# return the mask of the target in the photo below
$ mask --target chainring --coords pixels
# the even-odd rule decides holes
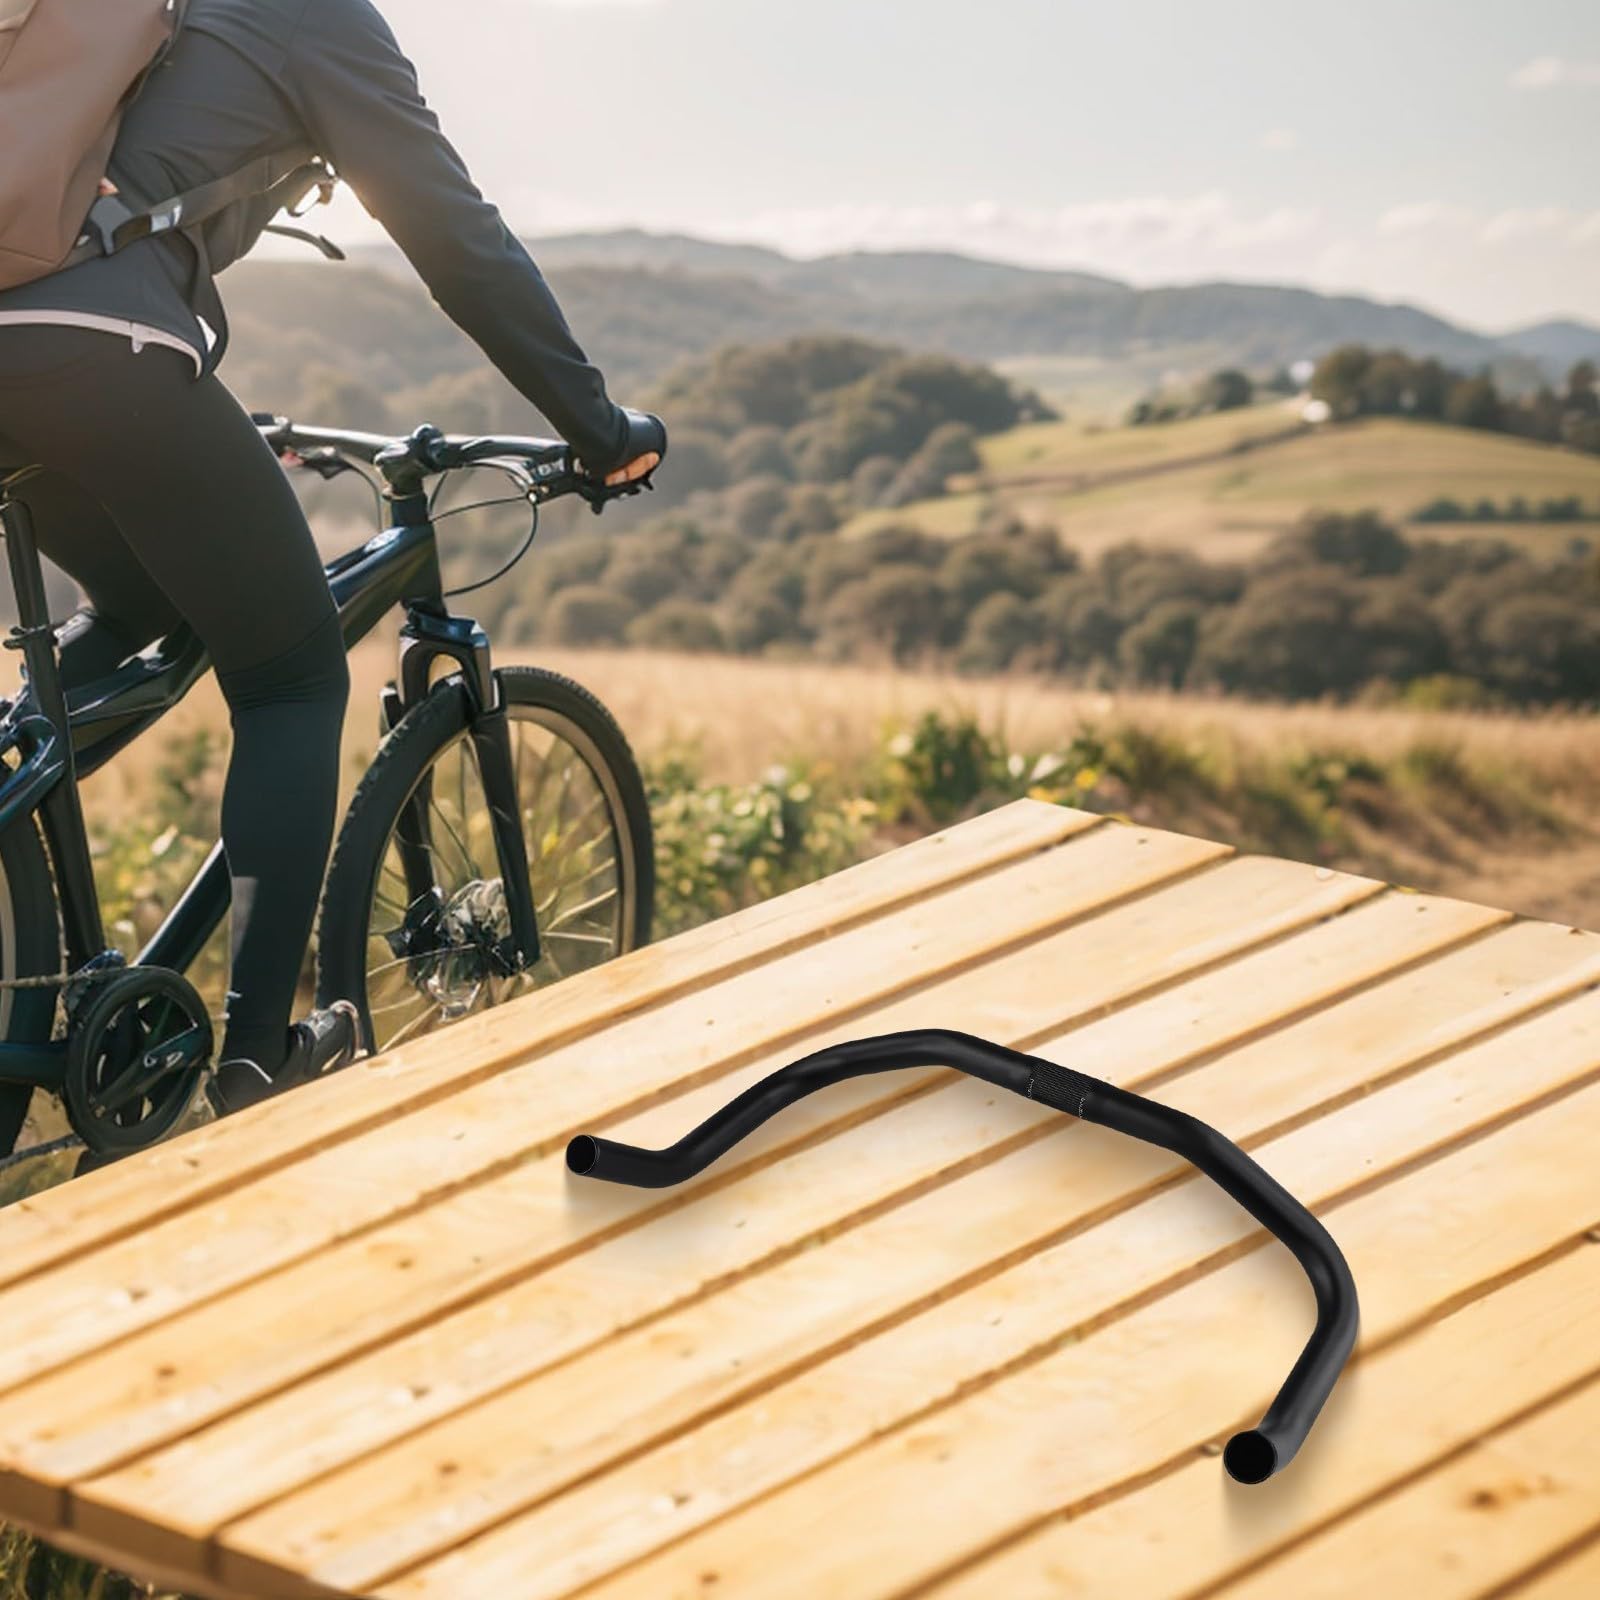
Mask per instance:
[[[154,967],[128,969],[104,980],[86,994],[75,1009],[69,1036],[62,1096],[69,1124],[89,1149],[104,1155],[126,1155],[156,1144],[173,1130],[188,1108],[211,1059],[214,1035],[207,1007],[191,983],[174,971]]]

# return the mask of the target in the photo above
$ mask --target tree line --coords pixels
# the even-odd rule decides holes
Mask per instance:
[[[1316,366],[1310,387],[1313,397],[1327,402],[1335,419],[1384,415],[1412,416],[1527,438],[1600,454],[1600,376],[1593,361],[1575,363],[1560,389],[1545,384],[1527,393],[1505,393],[1489,373],[1465,374],[1432,359],[1413,357],[1400,350],[1375,350],[1361,344],[1346,344],[1329,352]]]
[[[1050,530],[1008,522],[954,541],[895,525],[858,539],[814,531],[757,542],[677,517],[639,537],[569,542],[550,550],[504,624],[539,642],[738,652],[1045,674],[1091,685],[1212,691],[1295,700],[1411,690],[1417,698],[1527,705],[1600,701],[1600,563],[1586,552],[1543,563],[1495,539],[1411,540],[1373,514],[1312,514],[1249,562],[1210,563],[1178,549],[1120,545],[1086,565]]]
[[[1211,690],[1288,699],[1353,696],[1386,687],[1526,704],[1600,700],[1600,576],[1581,542],[1544,561],[1488,535],[1448,542],[1403,536],[1375,515],[1313,515],[1249,562],[1210,563],[1180,549],[1121,546],[1087,565],[1050,530],[999,519],[953,541],[902,524],[846,539],[839,530],[860,509],[902,506],[941,492],[951,475],[977,470],[979,438],[1050,415],[1043,403],[986,368],[846,337],[803,337],[768,346],[729,348],[679,369],[651,399],[673,422],[672,460],[659,494],[605,521],[552,515],[531,561],[475,601],[485,622],[525,641],[861,659],[1055,675],[1090,684]],[[448,577],[480,577],[518,536],[518,512],[501,509],[477,527],[451,523]],[[1320,369],[1354,383],[1362,405],[1402,404],[1390,382],[1399,372],[1444,374],[1437,364],[1384,355],[1364,368],[1340,354]],[[1426,403],[1449,406],[1442,377]],[[1551,520],[1570,520],[1572,506],[1551,505]],[[1589,392],[1576,373],[1577,406]]]

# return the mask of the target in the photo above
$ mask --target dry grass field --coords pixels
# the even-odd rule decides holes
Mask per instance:
[[[692,747],[703,782],[751,783],[776,764],[799,764],[847,774],[860,769],[892,734],[930,710],[954,717],[969,713],[1008,749],[1035,751],[1059,747],[1082,725],[1134,727],[1206,752],[1213,769],[1296,755],[1393,763],[1409,753],[1450,753],[1491,792],[1512,791],[1529,803],[1498,812],[1470,799],[1457,808],[1421,808],[1351,823],[1365,856],[1348,864],[1398,875],[1420,888],[1501,904],[1529,914],[1600,927],[1600,725],[1593,716],[1559,713],[1531,715],[1308,705],[1258,705],[1224,699],[1088,692],[1021,677],[978,678],[894,669],[631,651],[540,649],[524,658],[575,677],[607,703],[642,758]],[[136,812],[171,744],[203,727],[224,736],[227,718],[213,681],[208,679],[147,739],[85,785],[92,824]],[[392,638],[369,639],[355,654],[343,776],[347,794],[376,746],[377,690],[394,669]],[[1141,814],[1154,822],[1229,837],[1229,817],[1153,793],[1140,797]],[[1531,825],[1527,807],[1542,809],[1557,827]]]
[[[1526,913],[1596,927],[1600,922],[1600,729],[1595,717],[1251,704],[1222,699],[1084,692],[1024,678],[985,678],[724,657],[562,649],[538,651],[527,658],[572,676],[602,698],[643,758],[686,745],[698,750],[700,775],[708,782],[751,782],[776,763],[822,763],[842,773],[861,766],[891,733],[929,710],[972,715],[1013,750],[1044,750],[1068,741],[1078,724],[1130,725],[1205,747],[1222,763],[1297,751],[1394,761],[1411,750],[1449,750],[1488,782],[1539,798],[1568,828],[1564,834],[1474,812],[1435,817],[1395,816],[1391,830],[1365,822],[1356,829],[1372,869],[1400,873],[1418,888],[1501,904]],[[137,806],[165,742],[202,726],[226,728],[220,697],[209,679],[171,717],[144,751],[137,747],[86,786],[91,816],[107,817]],[[374,638],[356,651],[344,777],[347,790],[376,745],[376,694],[394,666],[391,643]],[[1150,820],[1229,834],[1226,815],[1194,816],[1154,795],[1142,802]]]
[[[685,738],[699,744],[705,777],[742,782],[769,764],[799,758],[827,761],[846,771],[868,754],[890,728],[906,725],[925,710],[970,711],[1014,749],[1042,749],[1063,743],[1079,723],[1133,724],[1241,759],[1290,751],[1354,753],[1389,762],[1417,749],[1457,751],[1468,769],[1542,798],[1569,828],[1565,835],[1468,814],[1435,818],[1430,832],[1409,816],[1404,830],[1381,838],[1369,826],[1360,830],[1375,866],[1399,871],[1416,887],[1500,904],[1534,915],[1595,927],[1600,925],[1600,728],[1594,716],[1527,716],[1312,706],[1273,706],[1170,696],[1097,694],[1014,677],[981,679],[872,669],[633,653],[560,651],[538,659],[581,680],[609,705],[642,753]],[[1158,796],[1148,801],[1151,819],[1180,827],[1207,821],[1225,838],[1228,818],[1164,814]]]

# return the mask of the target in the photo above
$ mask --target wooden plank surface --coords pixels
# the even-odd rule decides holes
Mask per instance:
[[[209,1209],[163,1225],[164,1238],[131,1240],[35,1281],[125,1314],[129,1330],[145,1323],[143,1302],[127,1304],[117,1288],[176,1250],[204,1305],[198,1332],[186,1338],[186,1324],[162,1320],[150,1346],[125,1338],[114,1345],[112,1368],[123,1373],[130,1352],[152,1351],[146,1368],[162,1385],[157,1404],[169,1422],[189,1420],[171,1391],[178,1376],[205,1400],[214,1377],[202,1364],[221,1358],[244,1381],[268,1383],[277,1375],[257,1362],[306,1360],[322,1318],[337,1340],[359,1340],[363,1329],[350,1319],[352,1273],[360,1280],[362,1317],[413,1316],[436,1262],[434,1309],[490,1280],[552,1264],[592,1237],[605,1248],[605,1236],[639,1216],[683,1205],[684,1200],[567,1185],[559,1147],[392,1225],[326,1249],[287,1282],[265,1277],[254,1288],[255,1303],[216,1302],[230,1272],[258,1278],[271,1261],[259,1246],[249,1259],[230,1264],[221,1254],[242,1231],[233,1219]],[[949,996],[930,986],[899,1019],[880,1009],[873,1026],[908,1024],[938,1006],[1005,1038],[1020,1016],[1024,1037],[1059,1026],[1063,1012],[1102,1007],[1126,990],[1145,986],[1169,967],[1203,963],[1212,954],[1371,894],[1374,886],[1351,878],[1312,882],[1308,869],[1248,860],[1169,892],[1160,926],[1172,940],[1170,958],[1152,947],[1157,928],[1147,910],[1130,907],[1018,954],[1007,979],[971,969],[951,980]],[[862,1082],[808,1104],[741,1152],[746,1166],[768,1146],[794,1144],[809,1127],[856,1120],[849,1109],[904,1100],[917,1090],[912,1074]],[[626,1136],[664,1139],[795,1052],[792,1046],[622,1125]],[[31,1408],[26,1394],[12,1394],[0,1416],[0,1459],[11,1461],[24,1444]],[[319,1242],[332,1234],[341,1187],[314,1217],[279,1219],[279,1229],[301,1228]],[[765,1234],[744,1233],[737,1242],[745,1250],[788,1237],[789,1221],[781,1211],[762,1211]],[[1441,908],[1439,938],[1460,937],[1485,923],[1483,913]],[[62,1333],[42,1315],[16,1329],[18,1348],[34,1324],[41,1347],[59,1357]],[[94,1396],[92,1410],[105,1420],[104,1400],[79,1364],[63,1380],[62,1391]],[[424,1136],[449,1139],[461,1132],[462,1111],[452,1102],[453,1123],[432,1117]],[[807,1204],[848,1210],[848,1191],[823,1188],[804,1197]],[[43,1424],[59,1442],[63,1419],[57,1394],[39,1408]],[[1082,977],[1067,992],[1044,980],[1065,959]],[[1242,907],[1235,922],[1216,924],[1213,899],[1220,893]],[[1000,1114],[1035,1124],[1049,1117],[1014,1100]],[[804,1042],[804,1049],[860,1030],[838,1025]],[[724,1040],[741,1046],[726,1001],[720,1013]],[[882,1187],[893,1173],[886,1165],[858,1180]],[[247,1193],[236,1203],[251,1218],[265,1204]],[[383,1202],[363,1185],[354,1198],[365,1206]],[[709,1013],[704,1005],[691,1016],[697,1035]],[[280,1339],[275,1322],[295,1328],[295,1340]],[[953,1129],[952,1138],[978,1137],[978,1130]],[[952,1080],[942,1071],[923,1080],[928,1085]],[[313,1253],[305,1246],[290,1256],[296,1263]],[[225,1337],[237,1325],[246,1344]],[[562,1129],[561,1144],[581,1123]]]
[[[1027,801],[644,952],[0,1215],[0,1512],[201,1595],[623,1599],[808,1595],[1256,1594],[1366,1564],[1374,1590],[1448,1593],[1579,1594],[1596,1558],[1594,1459],[1536,1477],[1599,1403],[1600,1195],[1587,1137],[1600,1114],[1600,938]],[[930,1025],[967,1029],[1149,1093],[1218,1125],[1328,1218],[1358,1274],[1365,1313],[1358,1358],[1300,1461],[1263,1488],[1228,1486],[1210,1448],[1268,1397],[1306,1336],[1309,1298],[1292,1260],[1181,1162],[937,1068],[854,1081],[791,1109],[686,1190],[647,1194],[567,1178],[561,1150],[577,1130],[663,1144],[776,1066],[829,1042]]]
[[[354,1410],[351,1367],[186,1441],[168,1455],[145,1459],[128,1475],[143,1508],[160,1499],[164,1520],[202,1535],[261,1496],[381,1443],[387,1432],[416,1428],[432,1408],[399,1417],[379,1401],[404,1389],[434,1395],[440,1382],[439,1355],[466,1344],[477,1354],[471,1385],[496,1394],[492,1410],[506,1403],[498,1390],[565,1353],[559,1332],[535,1342],[509,1338],[491,1321],[507,1308],[497,1300],[405,1344],[386,1346],[370,1359]],[[1487,919],[1476,910],[1392,896],[1270,949],[1255,959],[1262,982],[1252,985],[1257,1011],[1292,1011],[1327,995],[1332,985],[1358,985],[1364,974],[1481,929]],[[864,1260],[887,1260],[897,1270],[856,1276],[881,1311],[897,1304],[890,1294],[900,1271],[914,1272],[920,1293],[938,1292],[953,1252],[928,1248],[970,1219],[994,1234],[1004,1225],[1039,1228],[1050,1222],[1032,1186],[1038,1179],[1012,1172],[1018,1161],[997,1149],[1003,1173],[980,1194],[969,1184],[905,1206],[902,1238],[881,1252],[877,1234],[853,1249]],[[1167,993],[1184,1004],[1193,1025],[1172,1036],[1188,1052],[1214,1047],[1247,1026],[1236,1015],[1206,1016],[1207,999],[1220,981],[1218,974]],[[864,1158],[887,1175],[897,1147],[893,1122],[885,1117],[851,1135]],[[727,1191],[748,1221],[791,1240],[798,1235],[794,1220],[778,1203],[769,1217],[746,1183]],[[815,1285],[788,1291],[780,1282],[805,1262],[772,1268],[781,1281],[760,1291],[763,1302],[820,1311]],[[509,1321],[520,1331],[538,1323],[539,1305],[555,1287],[547,1276],[530,1285]],[[840,1328],[816,1330],[798,1314],[771,1328],[787,1345],[844,1334]],[[596,1419],[632,1389],[607,1391],[606,1371],[621,1349],[599,1345]],[[806,1188],[805,1162],[791,1161],[775,1170],[779,1194]],[[81,1368],[74,1374],[86,1412],[104,1417],[113,1401],[87,1385]],[[836,1143],[806,1159],[822,1173],[854,1154]],[[213,1472],[216,1464],[243,1467],[269,1437],[273,1446],[248,1474]],[[750,1318],[735,1308],[725,1333],[750,1343]],[[75,1400],[64,1387],[39,1408],[59,1418]],[[664,1333],[654,1324],[641,1338],[648,1364]],[[560,1368],[559,1391],[572,1393],[579,1371],[570,1362]],[[1125,1150],[1114,1157],[1124,1182],[1138,1174]],[[1161,1071],[1167,1060],[1141,1057],[1137,1078]],[[120,1482],[84,1489],[80,1498],[117,1494]],[[1044,1055],[1071,1055],[1068,1043],[1035,1045]],[[714,1346],[697,1334],[690,1339],[703,1361]],[[1347,965],[1323,959],[1336,948],[1355,958]],[[746,1348],[738,1370],[751,1374],[757,1365]],[[1505,967],[1510,953],[1474,965]],[[1484,943],[1462,952],[1459,959],[1489,949]],[[931,1111],[940,1124],[949,1114],[938,1104]],[[542,1422],[531,1435],[549,1440]],[[465,1399],[458,1384],[450,1403]],[[848,1249],[841,1238],[828,1248]]]
[[[1049,1328],[1020,1369],[991,1365],[976,1393],[953,1385],[934,1411],[914,1403],[906,1425],[837,1457],[835,1407],[892,1383],[931,1338],[891,1340],[835,1385],[826,1373],[758,1406],[742,1428],[711,1425],[688,1436],[674,1458],[630,1469],[635,1482],[593,1519],[582,1513],[599,1495],[592,1485],[506,1525],[382,1590],[396,1596],[562,1593],[638,1552],[641,1522],[649,1545],[680,1542],[593,1592],[606,1597],[702,1594],[707,1571],[726,1593],[795,1596],[873,1592],[873,1573],[893,1572],[901,1585],[926,1578],[1036,1520],[1161,1467],[1175,1455],[1232,1431],[1288,1369],[1306,1333],[1305,1287],[1282,1251],[1252,1251],[1101,1326],[1082,1328],[1107,1307],[1091,1293],[1118,1295],[1123,1281],[1173,1234],[1170,1209],[1149,1228],[1131,1216],[1091,1231],[1019,1305],[1009,1298],[954,1309],[937,1352],[964,1350],[1032,1308]],[[1363,1293],[1363,1345],[1394,1337],[1438,1304],[1503,1274],[1568,1236],[1594,1183],[1578,1154],[1591,1134],[1582,1119],[1600,1114],[1600,1084],[1349,1204],[1333,1220]],[[1187,1237],[1205,1221],[1224,1231],[1235,1212],[1204,1190],[1186,1198]],[[1600,1071],[1600,1027],[1590,1026],[1585,1067]],[[1268,1168],[1294,1188],[1300,1173],[1280,1157]],[[762,1462],[787,1486],[753,1499],[772,1483],[755,1475]],[[1383,1107],[1365,1132],[1375,1138],[1392,1125]],[[1197,1330],[1209,1330],[1203,1363],[1196,1367]],[[1078,1257],[1110,1261],[1098,1277]],[[680,1538],[715,1515],[716,1525]]]
[[[1289,1592],[1308,1600],[1346,1600],[1349,1573],[1357,1569],[1377,1593],[1426,1595],[1431,1600],[1468,1600],[1511,1579],[1543,1555],[1589,1533],[1600,1505],[1600,1379],[1594,1379],[1476,1442],[1461,1455],[1225,1588],[1230,1600],[1266,1600]]]
[[[1431,1465],[1542,1405],[1548,1396],[1600,1377],[1594,1329],[1600,1321],[1600,1250],[1580,1237],[1561,1246],[1554,1258],[1513,1276],[1355,1368],[1332,1404],[1293,1479],[1285,1477],[1254,1496],[1235,1495],[1219,1478],[1214,1457],[1192,1457],[1151,1485],[1060,1520],[934,1585],[926,1592],[939,1600],[1047,1600],[1068,1594],[1081,1600],[1214,1593],[1232,1572],[1247,1569],[1327,1527],[1334,1519],[1381,1498]],[[1492,1361],[1497,1379],[1483,1381]]]
[[[140,1156],[6,1209],[0,1285],[15,1282],[49,1265],[138,1230],[320,1147],[377,1125],[404,1107],[428,1104],[500,1070],[507,1059],[574,1039],[597,1023],[645,1009],[707,982],[784,956],[822,938],[1029,857],[1102,824],[1099,816],[1028,802],[1018,802],[757,906],[600,966],[546,991],[514,1016],[501,1009],[460,1021],[444,1037],[423,1039],[343,1072],[319,1088],[314,1130],[299,1102],[271,1101]]]
[[[1592,1600],[1600,1591],[1600,1522],[1596,1524],[1569,1549],[1543,1562],[1524,1580],[1503,1586],[1503,1595],[1521,1600]]]

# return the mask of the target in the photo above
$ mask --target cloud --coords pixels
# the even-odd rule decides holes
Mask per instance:
[[[1260,141],[1261,147],[1266,150],[1276,152],[1294,152],[1300,147],[1300,138],[1295,130],[1287,128],[1274,128],[1263,134]]]
[[[1376,223],[1378,234],[1421,241],[1430,235],[1463,234],[1484,244],[1497,245],[1540,239],[1555,244],[1584,244],[1600,237],[1600,211],[1583,212],[1559,205],[1515,207],[1488,214],[1460,205],[1439,201],[1423,201],[1394,205],[1380,215]]]
[[[1510,81],[1512,87],[1521,90],[1541,90],[1561,87],[1600,88],[1600,60],[1575,60],[1552,56],[1545,56],[1531,60],[1512,74]]]
[[[1137,270],[1142,262],[1166,271],[1193,270],[1199,263],[1302,240],[1318,229],[1321,214],[1314,209],[1285,206],[1258,212],[1244,212],[1222,191],[1210,191],[1190,196],[1148,195],[1048,208],[1009,207],[987,202],[958,205],[884,206],[844,205],[776,210],[711,225],[704,230],[726,238],[758,239],[805,257],[843,249],[951,248],[1045,265],[1065,265],[1087,260],[1114,263],[1120,270]]]
[[[1574,222],[1574,214],[1565,207],[1546,206],[1509,208],[1489,218],[1482,230],[1481,237],[1485,242],[1492,243],[1534,235],[1569,230]]]
[[[1392,206],[1379,217],[1377,225],[1380,232],[1390,234],[1411,234],[1431,231],[1441,228],[1453,228],[1469,226],[1477,219],[1476,214],[1468,208],[1440,201],[1424,201]]]

